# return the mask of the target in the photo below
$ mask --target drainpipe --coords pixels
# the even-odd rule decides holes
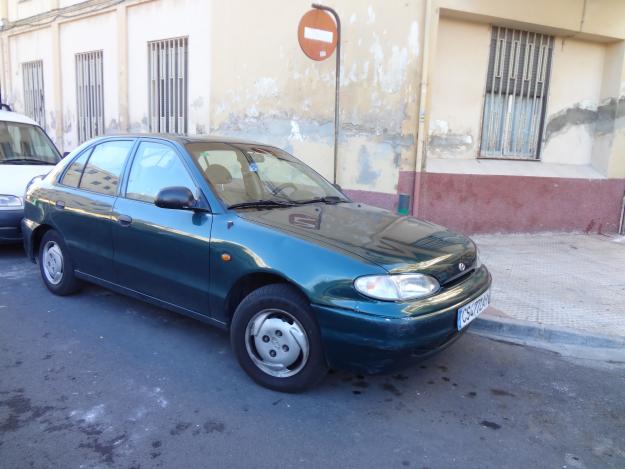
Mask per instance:
[[[625,195],[623,196],[622,207],[620,216],[619,229],[619,234],[624,235],[625,235]]]
[[[431,0],[425,0],[424,5],[424,17],[423,50],[420,82],[418,124],[417,131],[417,144],[415,157],[413,187],[412,193],[413,195],[412,212],[414,216],[419,216],[420,212],[422,181],[421,175],[425,173],[426,153],[426,131],[425,124],[427,108],[428,85],[430,44],[431,12],[432,4]],[[417,177],[419,181],[417,184]]]

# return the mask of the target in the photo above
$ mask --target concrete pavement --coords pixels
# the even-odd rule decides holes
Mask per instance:
[[[476,329],[483,329],[490,333],[537,343],[572,345],[593,348],[613,349],[620,359],[625,359],[625,237],[597,235],[547,233],[543,234],[483,235],[475,236],[483,261],[490,269],[494,277],[492,307],[476,323]]]
[[[287,396],[258,387],[241,372],[230,350],[227,336],[204,324],[92,286],[75,296],[62,298],[49,294],[38,277],[37,267],[27,262],[18,249],[0,247],[0,466],[4,469],[31,468],[288,467],[509,468],[548,467],[552,468],[625,468],[625,374],[608,363],[601,367],[562,359],[558,354],[496,341],[468,333],[445,352],[391,375],[371,377],[335,372],[310,393]]]

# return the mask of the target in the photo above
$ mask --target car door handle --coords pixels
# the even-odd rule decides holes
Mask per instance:
[[[117,219],[118,223],[123,226],[129,226],[132,222],[132,217],[131,217],[127,215],[119,215]]]
[[[59,201],[56,201],[55,206],[57,209],[64,209],[65,207],[65,202],[61,200],[57,200]]]

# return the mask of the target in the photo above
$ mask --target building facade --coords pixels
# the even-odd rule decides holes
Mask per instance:
[[[342,0],[329,3],[342,18],[340,116],[336,180],[354,199],[395,210],[401,194],[412,214],[467,232],[567,231],[618,232],[622,223],[625,183],[625,2],[614,0],[403,0]],[[0,0],[0,84],[4,101],[39,121],[63,152],[70,150],[89,138],[109,132],[168,132],[243,136],[282,147],[333,179],[334,57],[318,63],[307,58],[298,46],[296,27],[311,3],[303,0],[87,0]]]

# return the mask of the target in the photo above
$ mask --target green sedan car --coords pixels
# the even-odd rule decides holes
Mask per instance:
[[[27,190],[22,228],[26,252],[40,267],[42,279],[52,294],[67,295],[76,292],[82,282],[91,282],[229,330],[232,347],[241,367],[259,384],[278,391],[293,392],[308,388],[321,381],[330,367],[368,373],[384,372],[402,365],[409,357],[427,355],[453,342],[489,303],[491,278],[472,240],[434,224],[351,201],[342,191],[292,155],[271,146],[226,138],[128,135],[90,140],[60,162],[46,177],[32,182]]]

